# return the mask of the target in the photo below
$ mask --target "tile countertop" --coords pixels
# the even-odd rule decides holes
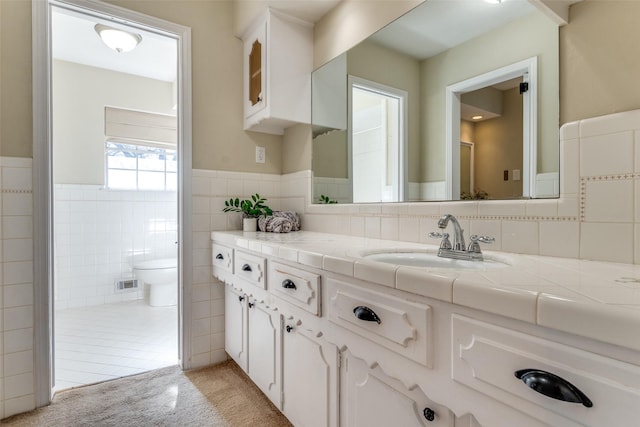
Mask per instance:
[[[212,240],[268,255],[428,297],[497,314],[640,351],[640,265],[624,264],[516,254],[483,250],[485,258],[508,263],[506,268],[480,270],[461,270],[403,266],[368,260],[361,256],[365,254],[386,251],[405,251],[436,252],[439,246],[304,231],[284,234],[272,233],[231,231],[211,233]]]

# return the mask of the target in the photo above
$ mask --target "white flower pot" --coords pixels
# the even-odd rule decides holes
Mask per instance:
[[[257,230],[257,218],[243,218],[243,231],[246,232],[256,232]]]

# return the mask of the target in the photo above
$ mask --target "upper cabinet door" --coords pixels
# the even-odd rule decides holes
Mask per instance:
[[[268,8],[249,28],[243,35],[244,53],[244,130],[282,135],[285,128],[298,123],[310,123],[311,97],[311,74],[313,66],[313,28],[310,24]]]
[[[244,42],[244,90],[245,118],[249,118],[257,112],[265,108],[266,104],[267,91],[266,76],[267,72],[266,68],[267,52],[266,54],[267,27],[268,23],[265,19],[251,32]]]

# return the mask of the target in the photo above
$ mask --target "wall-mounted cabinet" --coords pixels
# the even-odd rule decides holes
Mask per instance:
[[[287,127],[299,123],[310,123],[311,107],[311,74],[313,67],[313,28],[311,24],[268,8],[248,29],[243,35],[244,57],[244,129],[254,131],[281,135]]]

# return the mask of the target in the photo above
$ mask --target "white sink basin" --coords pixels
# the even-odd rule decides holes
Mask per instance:
[[[420,252],[380,252],[378,253],[371,253],[363,256],[365,259],[398,265],[434,268],[477,270],[483,270],[504,268],[510,265],[499,261],[488,259],[481,261],[476,261],[460,260],[441,257],[434,253]]]

